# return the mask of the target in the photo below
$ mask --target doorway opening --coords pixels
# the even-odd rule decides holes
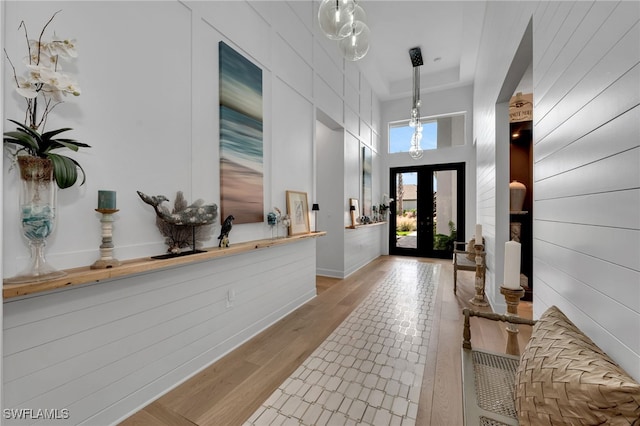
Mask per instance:
[[[399,255],[441,258],[450,258],[458,235],[464,235],[465,211],[464,201],[465,197],[465,163],[446,164],[400,167],[390,169],[390,179],[391,197],[396,201],[391,204],[390,212],[389,253]]]

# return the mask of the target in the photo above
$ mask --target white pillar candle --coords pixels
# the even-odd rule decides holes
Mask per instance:
[[[482,227],[482,225],[480,224],[476,224],[475,227],[475,244],[483,244]]]
[[[505,243],[504,279],[504,287],[517,290],[521,288],[520,283],[520,270],[521,244],[514,241],[509,241]]]

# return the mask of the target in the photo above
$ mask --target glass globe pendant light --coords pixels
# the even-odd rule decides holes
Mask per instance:
[[[411,139],[410,147],[409,151],[409,155],[415,160],[421,159],[423,155],[423,151],[421,148],[420,144],[422,137],[422,125],[418,124],[415,128],[414,132]]]
[[[349,25],[350,31],[348,36],[338,41],[339,47],[345,59],[352,61],[356,61],[363,58],[367,53],[369,49],[369,41],[370,31],[367,25],[360,21],[355,21]]]
[[[323,0],[319,8],[318,15],[318,20],[320,28],[327,37],[332,40],[339,40],[345,37],[347,34],[341,34],[342,28],[351,23],[355,4],[354,0]]]
[[[318,20],[321,31],[330,39],[338,41],[338,46],[345,59],[352,61],[356,61],[362,58],[367,54],[369,47],[370,30],[366,23],[366,15],[363,8],[358,5],[356,0],[322,0],[318,12]]]

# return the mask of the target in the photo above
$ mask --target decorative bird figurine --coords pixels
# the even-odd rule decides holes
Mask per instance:
[[[136,191],[143,201],[153,207],[158,217],[168,223],[175,225],[184,225],[197,226],[210,224],[214,222],[217,216],[217,204],[203,205],[202,200],[198,200],[183,210],[172,214],[167,209],[160,206],[164,201],[169,201],[164,195],[152,196],[146,195],[140,191]]]
[[[233,223],[232,223],[235,219],[233,215],[229,215],[225,220],[222,225],[220,234],[218,238],[220,240],[219,247],[228,247],[229,243],[228,239],[228,235],[232,228]]]

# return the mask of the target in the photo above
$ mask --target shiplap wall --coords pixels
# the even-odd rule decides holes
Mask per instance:
[[[381,255],[381,242],[388,240],[385,233],[388,232],[388,227],[384,225],[377,225],[373,226],[360,227],[355,229],[344,229],[345,251],[350,256],[345,256],[344,261],[344,276],[350,275],[370,262]]]
[[[640,378],[640,2],[581,2],[556,4],[552,2],[538,9],[534,15],[534,278],[534,313],[539,316],[549,305],[557,305],[584,331],[635,378]]]
[[[305,191],[314,203],[315,173],[315,110],[320,109],[344,126],[347,99],[357,126],[350,130],[359,142],[376,145],[379,107],[370,87],[362,80],[355,64],[345,64],[334,42],[317,36],[315,2],[253,2],[239,1],[217,2],[8,2],[2,30],[27,17],[44,21],[56,10],[63,9],[58,27],[79,39],[82,46],[78,66],[83,95],[68,106],[71,111],[57,120],[69,119],[80,140],[91,140],[92,148],[78,158],[90,175],[87,185],[62,192],[57,233],[48,252],[59,268],[90,264],[98,257],[99,223],[93,214],[96,190],[106,187],[118,190],[119,217],[113,233],[118,259],[158,254],[166,249],[154,224],[153,212],[136,197],[135,188],[154,194],[185,190],[185,197],[219,201],[217,98],[217,45],[221,39],[263,69],[265,208],[285,207],[285,190]],[[8,301],[4,305],[4,408],[68,408],[72,418],[55,424],[112,424],[151,401],[315,295],[316,243],[314,239],[208,262]],[[234,225],[230,243],[269,237],[270,230],[266,223]],[[22,245],[14,211],[3,220],[3,230],[11,230],[10,240],[2,242],[17,247]],[[4,253],[3,264],[11,266],[8,276],[21,268],[27,257],[16,251]],[[11,89],[4,91],[3,106],[11,105],[12,117],[19,111]],[[5,207],[12,204],[16,185],[4,183]],[[12,34],[10,51],[18,51],[24,40]],[[360,170],[359,157],[351,164],[342,159],[345,170]],[[3,79],[4,88],[12,87],[11,79]],[[12,176],[5,161],[4,177]],[[118,173],[113,173],[112,164],[119,164]]]
[[[4,306],[4,403],[6,408],[67,408],[71,417],[59,424],[108,425],[157,397],[300,305],[315,296],[315,242],[304,240],[297,243],[132,277],[6,302]]]
[[[506,213],[497,211],[497,206],[505,206],[504,181],[504,139],[494,131],[501,117],[496,117],[496,103],[513,57],[529,21],[533,22],[534,132],[534,275],[534,316],[539,316],[549,305],[557,305],[584,331],[635,378],[640,378],[640,197],[639,153],[640,51],[639,32],[640,2],[555,2],[488,2],[474,91],[474,135],[477,141],[477,173],[478,217],[488,242],[488,294],[497,305],[502,276],[501,229],[495,228],[508,225],[495,219]]]

